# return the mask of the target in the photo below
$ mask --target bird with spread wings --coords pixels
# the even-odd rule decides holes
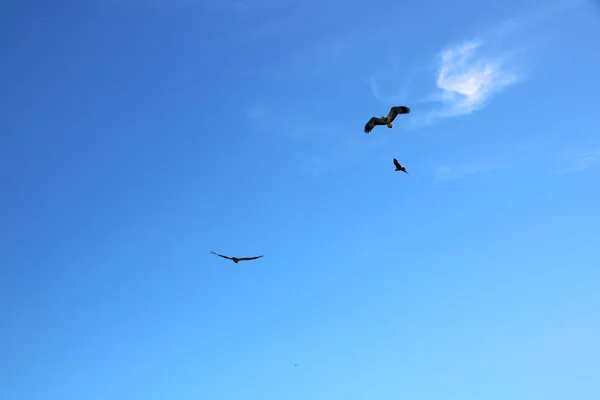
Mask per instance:
[[[259,258],[263,257],[263,255],[252,257],[243,257],[239,258],[235,257],[231,257],[219,254],[212,251],[210,253],[214,254],[223,258],[231,260],[235,263],[237,264],[240,261],[254,260]]]
[[[395,171],[400,171],[404,172],[408,174],[406,168],[401,165],[395,157],[393,161],[396,168]]]
[[[386,125],[390,129],[394,128],[392,123],[395,119],[398,114],[409,114],[411,110],[405,106],[392,106],[387,116],[383,116],[380,118],[376,117],[372,117],[364,127],[364,132],[368,134],[368,133],[372,131],[375,126],[382,125]]]

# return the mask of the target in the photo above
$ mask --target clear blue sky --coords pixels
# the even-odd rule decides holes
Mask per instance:
[[[600,399],[600,252],[600,8],[588,3],[446,1],[403,2],[291,1],[114,0],[37,2],[9,0],[0,17],[2,54],[0,67],[0,398],[8,400],[296,399],[527,400]],[[361,131],[368,118],[385,114],[391,105],[408,105],[413,113],[399,116],[392,131],[379,126],[368,136]],[[265,255],[261,260],[236,264],[209,254],[210,250],[236,256]],[[394,172],[393,157],[407,167],[409,175]]]

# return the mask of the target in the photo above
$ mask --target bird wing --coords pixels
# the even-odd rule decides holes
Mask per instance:
[[[216,253],[212,251],[210,253],[217,255],[223,258],[231,260],[232,258],[227,256]]]
[[[397,159],[394,158],[393,163],[394,161],[394,165],[398,168],[401,168],[401,166]]]
[[[259,256],[252,257],[238,258],[239,261],[249,260],[253,260],[263,257],[263,255],[261,255]]]
[[[389,121],[389,122],[393,122],[397,115],[400,114],[406,114],[410,113],[410,109],[408,107],[404,106],[395,106],[390,108],[390,110],[387,117]]]
[[[365,133],[369,133],[375,126],[380,125],[385,125],[386,123],[385,119],[384,118],[372,117],[364,127],[364,131]]]

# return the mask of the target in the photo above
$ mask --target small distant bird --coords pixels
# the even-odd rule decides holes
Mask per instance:
[[[364,132],[368,134],[375,126],[382,125],[386,125],[390,129],[394,128],[392,123],[395,119],[398,114],[409,114],[411,110],[405,106],[392,106],[387,116],[383,116],[380,118],[376,117],[372,117],[364,127]]]
[[[404,172],[408,174],[408,173],[405,168],[406,167],[401,166],[401,165],[398,161],[398,160],[394,158],[393,162],[396,168],[395,171],[400,171]]]
[[[237,263],[240,261],[254,260],[259,258],[263,257],[263,255],[252,257],[236,258],[238,257],[231,257],[219,254],[212,251],[210,253],[217,255],[223,258],[231,260],[235,263]]]

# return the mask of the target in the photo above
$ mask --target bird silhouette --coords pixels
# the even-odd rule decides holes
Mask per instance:
[[[410,108],[403,106],[392,106],[387,116],[383,116],[380,118],[376,117],[372,117],[364,127],[364,132],[368,134],[376,126],[382,125],[386,125],[390,129],[394,128],[392,123],[395,119],[398,114],[410,114]]]
[[[231,257],[219,254],[212,251],[210,253],[214,254],[223,258],[231,260],[235,263],[238,263],[239,261],[243,261],[254,260],[263,257],[263,255],[252,257],[243,257],[239,258],[235,257]]]
[[[395,157],[393,161],[396,168],[395,171],[400,171],[404,172],[408,174],[405,167],[401,166],[401,165]]]

